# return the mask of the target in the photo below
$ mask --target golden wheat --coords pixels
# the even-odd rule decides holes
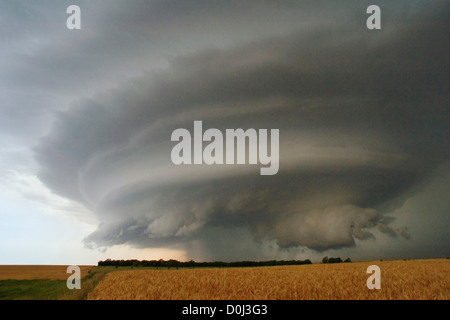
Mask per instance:
[[[65,280],[71,275],[66,273],[67,267],[69,266],[57,265],[0,265],[0,280],[5,280],[9,279],[18,280],[40,279],[61,280]],[[86,275],[93,266],[80,266],[81,274],[82,279]]]
[[[331,299],[335,300],[372,299],[439,299],[448,300],[450,296],[450,284],[449,280],[450,260],[438,259],[434,260],[392,261],[361,262],[334,264],[314,264],[310,265],[243,268],[227,268],[164,270],[134,270],[110,272],[89,295],[87,299],[128,300],[148,299],[153,300],[212,300],[216,299],[227,300],[255,299],[260,300],[290,300]],[[381,290],[369,290],[365,284],[370,275],[366,273],[367,266],[377,264],[381,270]]]

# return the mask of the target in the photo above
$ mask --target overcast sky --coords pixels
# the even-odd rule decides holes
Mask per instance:
[[[449,40],[449,1],[146,1],[142,0],[48,1],[2,0],[0,10],[0,264],[95,264],[101,259],[245,260],[304,259],[319,261],[325,255],[365,259],[433,258],[450,256],[450,201],[448,195],[450,181]],[[193,121],[202,120],[204,129],[280,129],[280,166],[277,175],[260,176],[259,165],[174,165],[170,157],[172,148],[171,133],[179,127],[193,131]],[[81,31],[66,28],[67,6],[74,4],[81,8]],[[373,3],[381,8],[381,30],[368,30],[366,8]]]

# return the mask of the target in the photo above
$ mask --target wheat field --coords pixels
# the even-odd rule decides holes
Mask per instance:
[[[66,272],[68,266],[58,265],[0,265],[0,280],[6,280],[10,279],[15,280],[34,280],[39,279],[62,280],[66,280],[71,275]],[[89,270],[94,266],[90,265],[88,266],[79,266],[80,268],[82,278],[87,275]]]
[[[450,300],[450,260],[442,259],[433,260],[393,261],[359,262],[334,264],[318,264],[295,266],[260,267],[238,268],[224,268],[165,270],[135,270],[117,271],[109,273],[88,296],[88,299],[125,300],[216,300],[309,300],[313,299],[322,300],[370,300],[374,299],[391,300],[417,300],[428,299]],[[366,273],[367,266],[377,264],[381,270],[381,290],[369,290],[366,285],[367,278],[371,275]]]

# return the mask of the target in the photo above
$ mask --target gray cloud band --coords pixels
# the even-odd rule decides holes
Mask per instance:
[[[140,247],[180,247],[192,252],[193,243],[205,250],[204,257],[211,256],[213,242],[215,253],[223,252],[227,259],[235,257],[239,250],[230,253],[229,246],[235,236],[234,230],[246,230],[255,244],[264,241],[275,241],[280,248],[305,247],[319,251],[356,245],[354,241],[372,238],[374,228],[388,235],[408,237],[406,230],[391,227],[393,218],[388,215],[407,198],[411,190],[441,164],[449,161],[449,119],[440,115],[448,113],[448,61],[446,54],[448,47],[441,24],[431,24],[418,31],[413,25],[404,24],[387,35],[363,36],[361,31],[315,29],[266,39],[225,49],[206,50],[173,59],[166,70],[134,79],[130,83],[103,96],[79,101],[59,116],[52,131],[36,148],[36,158],[41,168],[39,177],[56,193],[83,203],[97,215],[100,222],[99,228],[84,241],[90,246],[108,246],[125,243]],[[178,128],[189,128],[199,118],[210,128],[224,131],[229,128],[280,128],[280,171],[274,176],[254,176],[259,168],[249,165],[213,166],[175,166],[170,159],[173,143],[170,135]]]

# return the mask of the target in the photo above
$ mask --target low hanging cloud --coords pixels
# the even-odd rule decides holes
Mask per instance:
[[[243,256],[261,257],[264,243],[275,243],[279,249],[306,248],[317,251],[355,246],[357,240],[373,239],[375,228],[387,236],[409,238],[408,229],[391,226],[395,218],[388,215],[412,195],[412,190],[438,166],[449,161],[449,119],[441,116],[448,107],[448,44],[442,22],[427,21],[419,27],[411,21],[386,24],[386,32],[374,33],[335,22],[335,28],[324,28],[317,25],[312,28],[241,43],[224,48],[203,49],[172,58],[166,68],[129,80],[119,87],[76,102],[67,110],[58,114],[53,128],[35,149],[35,157],[40,167],[39,178],[57,194],[82,203],[94,213],[100,222],[97,230],[85,239],[86,246],[99,247],[127,244],[137,247],[183,248],[190,257],[232,259]],[[259,165],[173,165],[169,156],[174,143],[170,141],[171,132],[179,127],[192,131],[194,120],[202,120],[205,128],[280,129],[280,170],[275,176],[259,176]]]

